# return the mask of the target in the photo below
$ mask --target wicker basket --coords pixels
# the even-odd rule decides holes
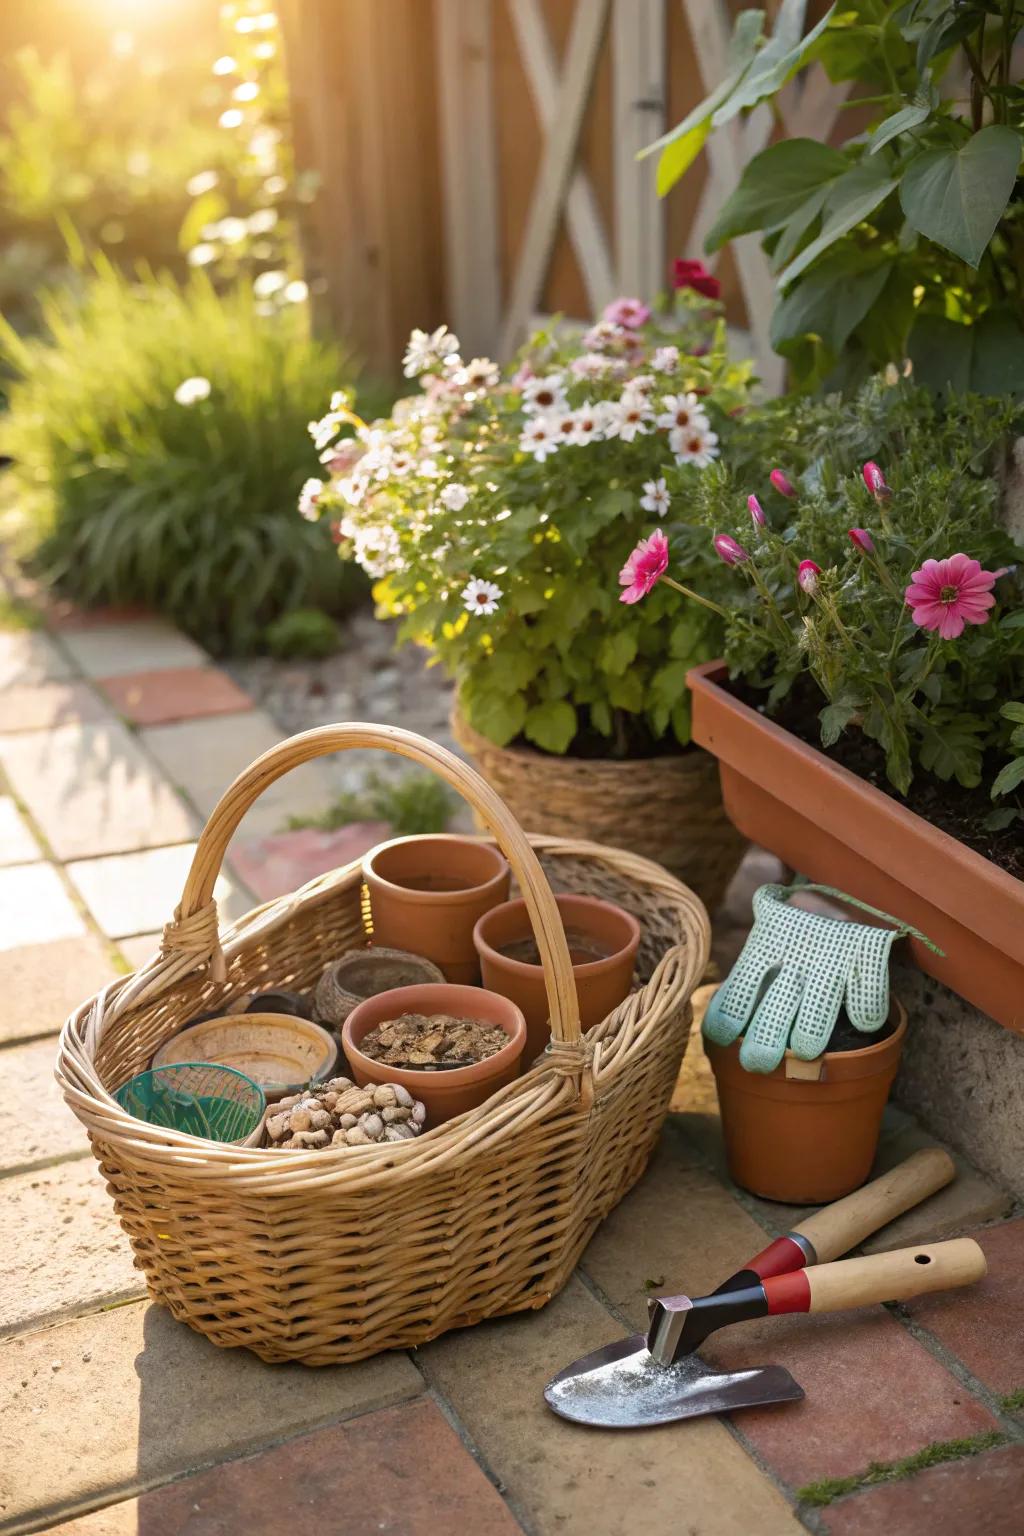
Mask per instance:
[[[357,1361],[381,1350],[411,1346],[490,1316],[542,1306],[564,1285],[593,1230],[642,1173],[658,1134],[688,1037],[690,994],[705,965],[710,937],[706,912],[688,890],[645,859],[590,844],[524,835],[493,790],[453,754],[402,729],[342,724],[309,731],[267,752],[234,782],[216,808],[201,837],[176,916],[164,931],[161,953],[145,970],[114,982],[70,1016],[62,1032],[56,1071],[69,1103],[84,1124],[151,1294],[177,1317],[223,1346],[246,1346],[268,1361],[300,1360],[312,1365]],[[312,987],[331,958],[365,940],[368,920],[359,864],[350,864],[248,914],[219,940],[213,888],[230,838],[260,792],[288,770],[329,751],[379,747],[435,769],[468,799],[509,859],[529,908],[545,967],[553,1036],[545,1061],[479,1107],[410,1142],[309,1152],[225,1147],[148,1126],[121,1111],[111,1094],[188,1020],[244,990],[269,986]],[[584,1039],[580,1034],[571,967],[550,886],[600,895],[633,910],[643,924],[638,989]]]
[[[692,888],[711,911],[719,905],[748,845],[728,820],[722,803],[717,759],[698,748],[641,760],[588,759],[556,756],[521,747],[499,747],[478,734],[455,709],[451,722],[453,735],[526,830],[571,837],[583,837],[656,860]]]

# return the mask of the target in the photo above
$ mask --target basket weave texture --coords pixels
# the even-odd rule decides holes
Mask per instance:
[[[583,838],[628,850],[658,862],[691,887],[711,911],[719,905],[747,847],[747,840],[730,824],[723,805],[717,759],[698,747],[641,760],[590,759],[554,756],[525,747],[499,747],[476,732],[456,709],[451,720],[453,734],[526,831]]]
[[[542,1306],[563,1286],[596,1226],[641,1175],[657,1137],[689,1035],[691,993],[704,968],[710,940],[706,911],[688,889],[646,859],[589,843],[523,834],[493,790],[470,768],[442,748],[403,730],[340,724],[297,735],[257,760],[226,792],[200,838],[181,904],[164,932],[161,954],[145,970],[112,983],[70,1016],[61,1036],[56,1073],[71,1107],[84,1124],[152,1297],[221,1346],[247,1346],[265,1360],[334,1365],[413,1345],[484,1318]],[[541,1063],[479,1107],[410,1142],[308,1152],[228,1147],[156,1128],[129,1117],[111,1096],[190,1018],[243,991],[270,985],[311,989],[329,960],[369,937],[368,907],[357,862],[249,913],[219,939],[213,889],[230,836],[261,791],[284,772],[328,751],[377,746],[433,768],[466,796],[507,856],[530,912],[545,968],[553,1041]],[[551,887],[604,897],[633,911],[643,927],[636,991],[584,1038],[580,1032],[572,970]]]

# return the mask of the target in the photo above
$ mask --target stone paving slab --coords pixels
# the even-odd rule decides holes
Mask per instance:
[[[911,1316],[965,1363],[980,1380],[999,1396],[1024,1390],[1024,1218],[971,1232],[986,1254],[989,1272],[979,1284],[957,1293],[919,1297],[906,1305]]]
[[[66,724],[82,723],[110,717],[110,712],[92,688],[80,681],[52,681],[31,685],[7,687],[0,694],[0,733],[47,730]]]
[[[28,686],[54,680],[61,680],[73,675],[73,669],[67,657],[58,645],[46,635],[37,631],[24,630],[0,633],[0,689]]]
[[[569,1362],[615,1338],[624,1331],[575,1277],[558,1298],[540,1311],[451,1333],[417,1352],[417,1360],[428,1381],[447,1398],[493,1474],[498,1477],[514,1512],[535,1536],[637,1536],[637,1532],[730,1536],[801,1536],[802,1529],[783,1498],[719,1421],[709,1418],[632,1433],[593,1431],[555,1417],[541,1396],[546,1381]]]
[[[81,917],[71,900],[55,867],[45,861],[0,868],[0,950],[11,950],[84,934],[86,930]]]
[[[151,933],[171,919],[180,900],[196,845],[189,843],[78,861],[67,864],[67,872],[102,931],[113,939]],[[222,923],[229,923],[252,908],[252,898],[222,871],[214,888]]]
[[[246,842],[232,841],[231,862],[247,886],[261,902],[292,892],[319,875],[361,858],[372,848],[391,835],[391,827],[385,822],[360,822],[330,833],[309,827]]]
[[[58,1032],[67,1015],[117,975],[112,959],[92,933],[0,952],[0,1044]]]
[[[89,1142],[84,1128],[66,1104],[54,1076],[56,1040],[49,1036],[35,1042],[10,1048],[1,1056],[5,1099],[26,1107],[18,1117],[16,1126],[0,1141],[0,1175],[16,1169],[89,1151]]]
[[[58,632],[86,630],[101,628],[114,624],[124,624],[152,618],[151,612],[139,604],[101,605],[90,608],[79,607],[68,600],[55,597],[42,587],[34,594],[37,602],[41,605],[47,627]]]
[[[286,1529],[298,1533],[319,1531],[347,1536],[378,1536],[381,1531],[400,1536],[437,1536],[439,1529],[463,1536],[516,1536],[522,1529],[433,1401],[419,1399],[322,1429],[259,1453],[152,1491],[140,1497],[51,1528],[51,1536],[209,1536],[248,1532],[256,1536],[268,1528],[268,1512],[287,1509]]]
[[[935,1241],[961,1234],[973,1226],[1006,1216],[1013,1207],[1013,1197],[979,1172],[964,1157],[952,1153],[957,1172],[953,1182],[867,1240],[862,1246],[869,1254],[926,1241]],[[881,1140],[875,1171],[886,1171],[921,1148],[939,1145],[922,1127],[912,1124]]]
[[[195,818],[121,722],[114,721],[63,726],[53,731],[0,737],[0,760],[16,792],[48,840],[57,858],[64,860],[154,847],[186,840],[196,833]]]
[[[7,1228],[19,1236],[8,1250],[0,1277],[0,1329],[20,1329],[96,1303],[144,1293],[144,1277],[134,1266],[130,1244],[115,1215],[113,1204],[95,1161],[91,1158],[6,1177],[1,1186]]]
[[[159,951],[162,932],[158,931],[118,939],[117,947],[125,958],[130,968],[134,971],[139,969]]]
[[[14,865],[40,860],[43,853],[26,823],[18,811],[15,803],[10,797],[0,796],[0,865]]]
[[[137,726],[149,726],[209,716],[220,716],[253,710],[253,702],[224,671],[211,665],[132,672],[99,680],[99,686],[118,712]]]
[[[311,1370],[299,1364],[267,1366],[245,1350],[220,1350],[154,1304],[136,1303],[19,1336],[0,1346],[0,1515],[16,1529],[58,1512],[63,1517],[334,1421],[381,1408],[420,1394],[423,1381],[405,1354],[386,1354],[359,1365]],[[299,1531],[277,1510],[279,1522],[289,1533]]]
[[[885,1531],[895,1536],[937,1536],[937,1532],[960,1536],[973,1532],[980,1536],[1020,1536],[1024,1506],[1024,1444],[996,1448],[982,1455],[934,1467],[907,1478],[862,1492],[822,1511],[821,1520],[826,1536],[877,1536]]]
[[[209,660],[207,654],[196,644],[164,621],[152,618],[123,622],[107,623],[94,627],[64,629],[62,643],[82,673],[89,678],[106,678],[127,673],[205,665]]]

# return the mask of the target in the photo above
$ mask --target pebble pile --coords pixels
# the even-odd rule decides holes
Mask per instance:
[[[336,1077],[313,1089],[283,1099],[269,1110],[266,1122],[267,1146],[285,1149],[314,1150],[333,1145],[355,1146],[406,1140],[419,1135],[426,1122],[426,1107],[399,1084],[371,1085],[361,1089],[345,1077]]]

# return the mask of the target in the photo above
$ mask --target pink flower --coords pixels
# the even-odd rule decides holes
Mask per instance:
[[[748,496],[747,503],[752,522],[756,528],[764,527],[766,523],[766,518],[760,503],[756,495],[752,494]]]
[[[673,272],[673,286],[675,290],[690,288],[711,300],[719,299],[721,291],[721,283],[707,269],[701,261],[678,258],[674,261]]]
[[[799,563],[797,573],[797,581],[802,590],[807,593],[812,593],[816,591],[821,569],[814,561],[807,559]]]
[[[885,480],[882,470],[874,461],[868,461],[863,464],[862,473],[865,485],[877,501],[888,500],[892,493]]]
[[[796,489],[781,469],[775,468],[770,473],[769,478],[772,485],[780,494],[789,499],[795,499],[797,494]]]
[[[927,559],[920,569],[912,573],[911,584],[906,588],[905,597],[911,608],[914,623],[923,628],[938,632],[942,639],[954,639],[962,633],[966,623],[979,624],[987,622],[995,600],[991,592],[999,573],[983,570],[979,561],[958,553],[940,561]]]
[[[627,589],[620,594],[620,602],[632,604],[649,594],[667,569],[669,556],[668,540],[661,530],[655,529],[647,540],[641,539],[628,558],[619,575],[620,584]]]
[[[866,555],[874,553],[875,549],[874,541],[867,530],[860,528],[848,529],[848,537],[860,552]]]
[[[640,299],[622,296],[609,303],[602,312],[603,319],[631,331],[641,327],[650,319],[651,311]]]
[[[728,565],[732,566],[750,559],[749,553],[734,538],[726,534],[716,534],[713,538],[713,545],[717,554]]]
[[[530,364],[524,361],[519,367],[513,375],[510,381],[512,388],[517,389],[522,389],[524,385],[536,376],[534,371]]]

